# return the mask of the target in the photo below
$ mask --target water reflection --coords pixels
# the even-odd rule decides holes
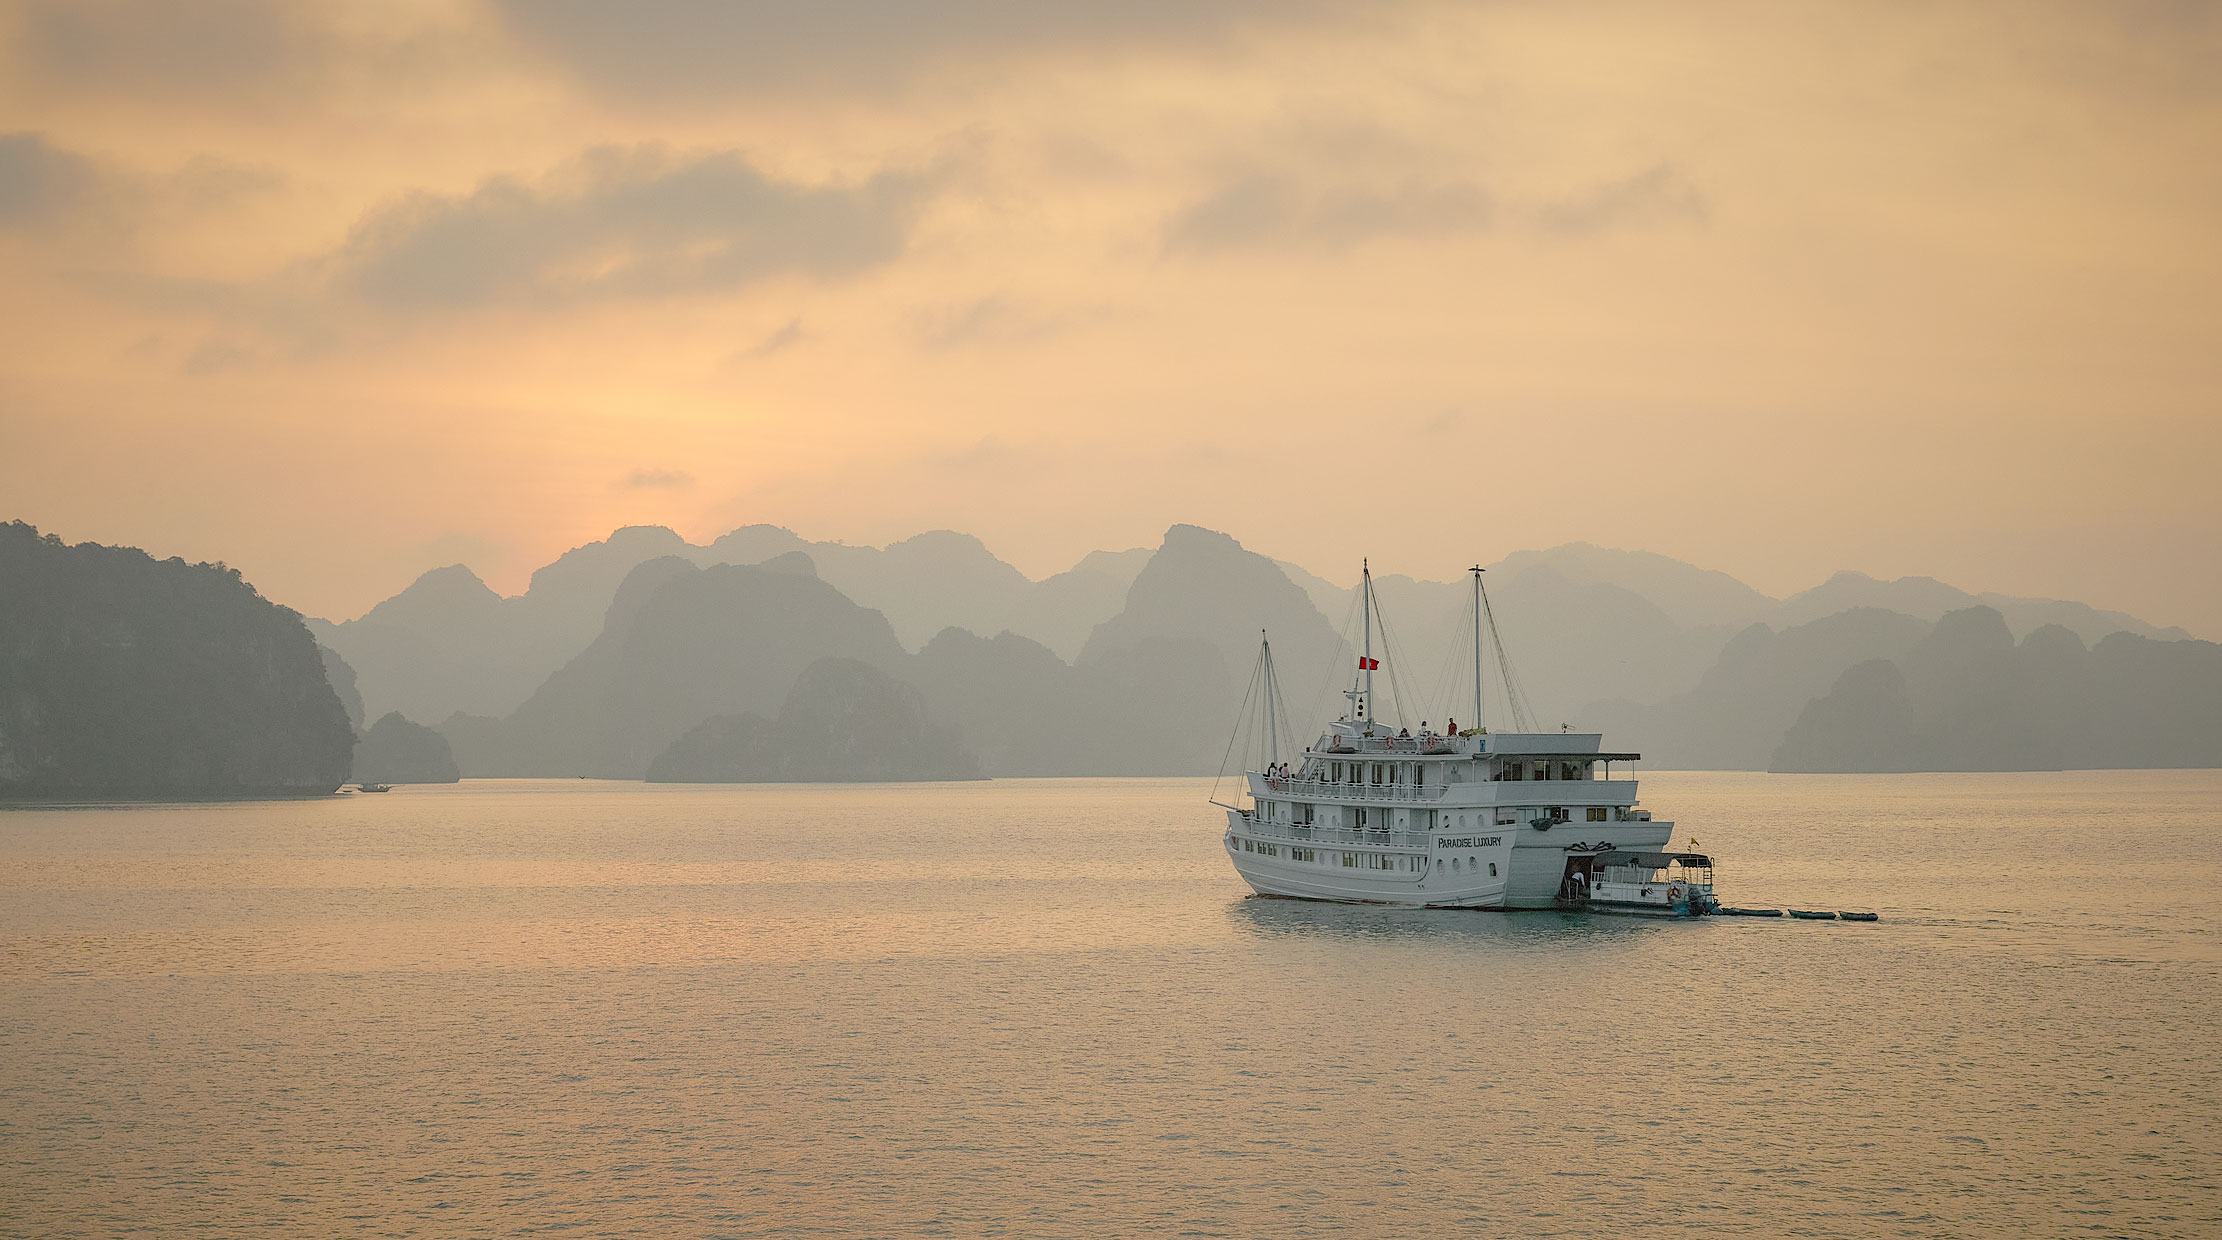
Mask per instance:
[[[1622,948],[1643,942],[1660,933],[1701,932],[1705,923],[1543,911],[1517,912],[1394,908],[1252,895],[1229,903],[1226,916],[1237,930],[1255,938],[1307,938],[1354,943],[1414,942],[1496,946],[1518,951],[1545,949],[1566,951],[1598,947]]]

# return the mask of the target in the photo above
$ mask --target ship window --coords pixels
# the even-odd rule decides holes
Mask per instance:
[[[1509,809],[1499,809],[1496,816],[1496,825],[1516,825],[1515,811]]]
[[[1604,822],[1608,820],[1608,810],[1604,807],[1590,807],[1587,811],[1587,821],[1594,822]]]
[[[1348,852],[1341,853],[1342,865],[1346,867],[1355,867],[1357,863],[1356,855]]]
[[[1489,873],[1492,877],[1497,876],[1498,872],[1497,864],[1492,862],[1488,867]]]
[[[1460,872],[1460,861],[1456,858],[1451,859],[1451,868],[1454,873]]]

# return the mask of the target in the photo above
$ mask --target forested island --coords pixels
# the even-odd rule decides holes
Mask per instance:
[[[349,774],[356,738],[346,710],[328,678],[322,654],[299,614],[262,598],[233,568],[156,559],[135,548],[65,543],[22,522],[0,525],[0,800],[174,799],[318,795],[334,792]]]

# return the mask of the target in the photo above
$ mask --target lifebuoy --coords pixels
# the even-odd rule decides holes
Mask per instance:
[[[1670,886],[1668,893],[1670,901],[1677,901],[1681,899],[1682,895],[1682,888],[1678,886]]]

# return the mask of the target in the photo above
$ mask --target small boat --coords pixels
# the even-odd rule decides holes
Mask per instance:
[[[1798,919],[1813,920],[1835,920],[1839,915],[1833,911],[1823,911],[1801,910],[1795,908],[1788,910],[1790,917]]]
[[[1588,871],[1572,871],[1561,905],[1588,912],[1695,918],[1720,911],[1721,906],[1713,894],[1713,868],[1710,856],[1691,852],[1614,851],[1593,855]]]
[[[1758,917],[1782,917],[1782,910],[1770,908],[1765,909],[1755,908],[1726,907],[1719,910],[1722,915],[1729,916]]]
[[[381,793],[390,791],[393,786],[389,784],[372,782],[364,782],[357,785],[358,791],[366,793]]]
[[[1856,912],[1846,911],[1839,914],[1842,920],[1848,921],[1871,922],[1879,922],[1879,916],[1873,912]]]

